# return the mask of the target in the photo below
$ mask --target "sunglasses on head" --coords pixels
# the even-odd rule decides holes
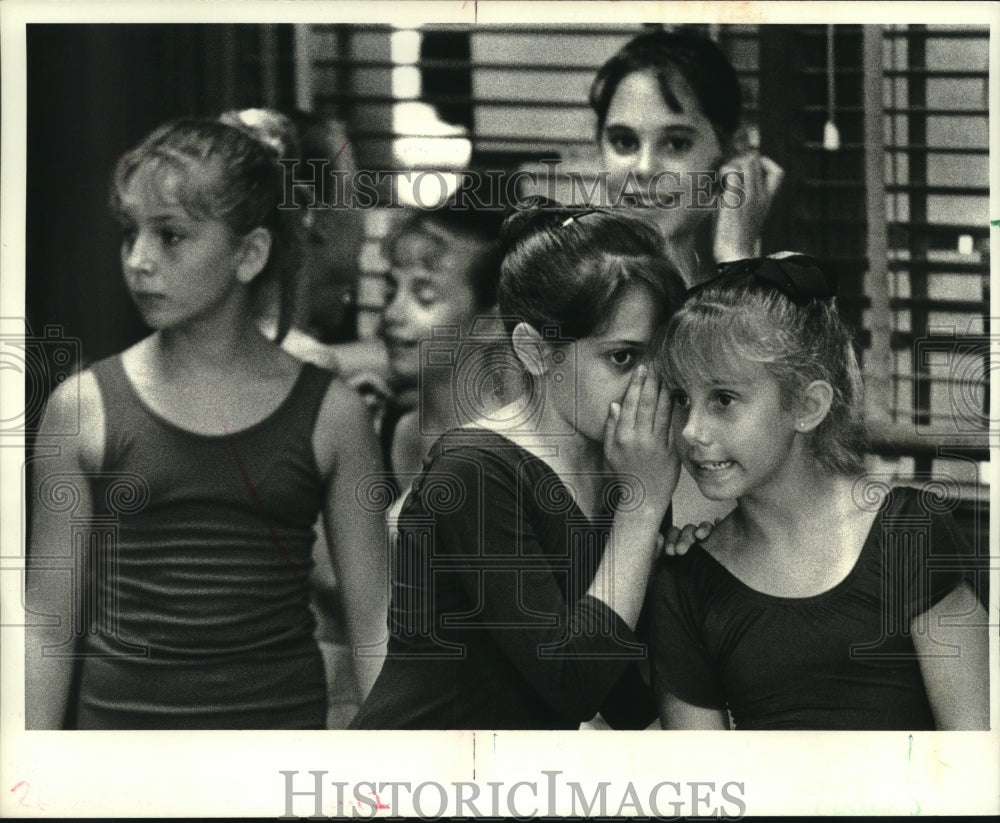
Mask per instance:
[[[780,291],[798,305],[804,305],[813,300],[829,301],[836,296],[837,284],[835,276],[821,269],[817,260],[807,255],[793,252],[779,252],[765,257],[746,259],[720,264],[717,276],[688,290],[687,297],[694,296],[710,288],[723,287],[732,287],[749,283],[754,283]]]

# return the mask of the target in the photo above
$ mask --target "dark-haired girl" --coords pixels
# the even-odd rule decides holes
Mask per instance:
[[[836,314],[834,285],[809,257],[784,255],[736,263],[689,300],[668,324],[662,363],[674,402],[673,435],[687,469],[709,499],[738,499],[737,507],[706,540],[682,557],[663,559],[650,593],[650,647],[663,727],[729,729],[731,717],[737,729],[986,729],[989,723],[987,616],[962,572],[963,541],[936,490],[892,487],[865,476],[862,462],[861,379],[850,336]]]
[[[637,665],[645,655],[634,634],[662,525],[680,469],[669,442],[670,403],[656,376],[644,364],[654,331],[684,298],[681,277],[660,255],[660,238],[655,227],[624,214],[568,210],[550,205],[513,214],[505,224],[498,303],[512,347],[523,367],[527,391],[516,402],[438,439],[400,514],[393,564],[389,651],[384,669],[354,723],[355,728],[508,729],[572,729],[600,713],[613,725],[642,728],[652,720],[650,697]],[[679,535],[671,531],[668,552]]]
[[[741,127],[742,95],[736,72],[715,42],[694,32],[657,30],[634,37],[600,68],[591,86],[590,103],[597,116],[597,133],[604,169],[611,173],[611,191],[615,196],[623,190],[661,228],[688,281],[699,281],[712,273],[711,257],[720,262],[756,256],[763,223],[783,174],[779,166],[753,149]],[[717,215],[712,243],[699,243],[698,231],[712,215]],[[724,176],[728,181],[728,194],[720,185]]]
[[[326,682],[308,597],[314,522],[324,512],[334,566],[343,585],[348,636],[357,649],[359,689],[365,694],[378,672],[385,614],[384,526],[378,514],[364,511],[354,497],[359,478],[381,468],[378,448],[362,399],[326,371],[297,361],[259,332],[252,310],[254,292],[271,277],[286,285],[296,266],[294,232],[283,209],[282,171],[275,152],[239,129],[211,120],[183,120],[161,126],[121,159],[114,174],[110,204],[122,227],[121,259],[126,286],[153,335],[60,385],[48,402],[40,440],[55,447],[38,459],[28,604],[32,612],[57,618],[28,630],[27,728],[112,729],[323,728],[326,715]],[[72,552],[79,523],[92,530],[70,573],[47,567]],[[79,658],[79,688],[72,692],[73,663]]]

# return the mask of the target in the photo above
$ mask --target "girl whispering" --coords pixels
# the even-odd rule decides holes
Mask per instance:
[[[366,693],[378,671],[385,615],[384,527],[379,517],[359,507],[354,489],[361,476],[380,469],[379,449],[361,398],[322,369],[300,363],[259,332],[252,311],[254,292],[273,278],[288,284],[297,264],[293,231],[282,209],[283,177],[275,153],[237,128],[210,120],[190,119],[162,125],[119,161],[112,183],[111,206],[122,227],[121,259],[126,286],[153,334],[60,386],[49,401],[41,434],[78,430],[75,437],[58,439],[59,454],[38,461],[32,564],[67,554],[71,545],[70,516],[57,508],[60,482],[74,485],[74,521],[117,522],[117,542],[106,551],[83,552],[73,576],[40,569],[29,576],[28,603],[33,612],[60,616],[61,626],[29,631],[27,728],[58,728],[67,723],[87,729],[323,728],[327,688],[309,606],[308,578],[316,517],[324,512],[334,565],[343,584],[348,633],[358,652],[359,686]],[[113,487],[129,483],[134,504],[121,509]],[[78,644],[67,652],[66,626],[77,623]],[[79,654],[78,689],[71,689],[73,654]]]
[[[663,542],[657,537],[681,469],[669,443],[670,403],[657,378],[644,364],[655,330],[681,302],[684,292],[680,275],[662,256],[656,227],[623,214],[565,209],[549,201],[509,216],[500,241],[504,252],[498,291],[500,313],[525,379],[525,392],[517,401],[437,439],[399,515],[389,616],[390,638],[385,667],[352,727],[370,729],[574,729],[600,712],[611,725],[643,729],[655,716],[651,696],[636,664],[646,657],[634,634],[653,561]],[[677,551],[678,534],[671,533],[668,551]]]
[[[861,379],[850,336],[836,314],[835,285],[809,257],[785,254],[727,265],[718,279],[698,289],[667,326],[663,366],[674,402],[674,435],[685,465],[707,498],[738,500],[737,508],[684,557],[665,559],[656,574],[650,596],[650,648],[663,728],[729,728],[731,718],[738,729],[983,729],[989,725],[986,614],[960,569],[963,551],[954,522],[928,505],[924,493],[907,487],[884,488],[874,503],[862,463]]]

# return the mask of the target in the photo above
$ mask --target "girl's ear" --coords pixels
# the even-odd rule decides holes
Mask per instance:
[[[511,337],[514,350],[518,358],[529,373],[534,377],[543,376],[547,369],[547,361],[545,349],[546,344],[536,329],[526,322],[520,322],[514,329]]]
[[[254,280],[263,270],[267,263],[272,245],[272,235],[268,229],[258,226],[240,239],[237,251],[237,277],[240,283],[248,284]]]
[[[806,387],[801,397],[798,410],[795,417],[797,431],[804,433],[815,430],[826,417],[829,412],[833,398],[833,389],[827,381],[821,380],[815,380]]]

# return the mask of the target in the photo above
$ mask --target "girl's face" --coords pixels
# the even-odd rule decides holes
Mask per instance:
[[[391,248],[391,269],[386,277],[387,293],[382,319],[382,334],[388,349],[390,368],[394,381],[402,385],[416,385],[420,372],[420,342],[432,339],[434,327],[457,326],[462,337],[478,312],[475,295],[470,280],[470,269],[475,257],[482,250],[474,240],[454,234],[434,224],[425,223],[398,237]]]
[[[610,172],[611,195],[613,203],[631,173],[638,184],[629,182],[624,191],[642,195],[637,205],[655,209],[651,215],[668,238],[680,237],[690,234],[713,210],[707,206],[717,189],[711,176],[722,160],[722,148],[710,121],[705,117],[696,98],[686,82],[676,72],[669,82],[681,109],[673,112],[664,99],[656,74],[650,69],[629,74],[621,80],[610,102],[600,142],[604,168]]]
[[[545,400],[550,400],[555,410],[565,423],[589,439],[602,442],[611,402],[623,399],[633,370],[645,358],[656,326],[657,314],[653,296],[645,286],[631,285],[624,293],[615,308],[609,322],[588,336],[548,353],[550,360],[560,352],[558,367],[550,367],[545,376]]]
[[[235,294],[238,283],[236,275],[239,240],[224,222],[190,216],[176,193],[185,180],[180,173],[143,165],[135,171],[122,193],[118,217],[122,228],[121,258],[125,283],[146,324],[155,329],[171,328],[202,317],[218,308]]]
[[[735,499],[751,492],[756,493],[778,485],[785,477],[795,449],[795,420],[790,410],[782,407],[780,385],[761,364],[743,360],[726,374],[672,390],[674,405],[672,424],[683,462],[704,496],[713,500]]]

